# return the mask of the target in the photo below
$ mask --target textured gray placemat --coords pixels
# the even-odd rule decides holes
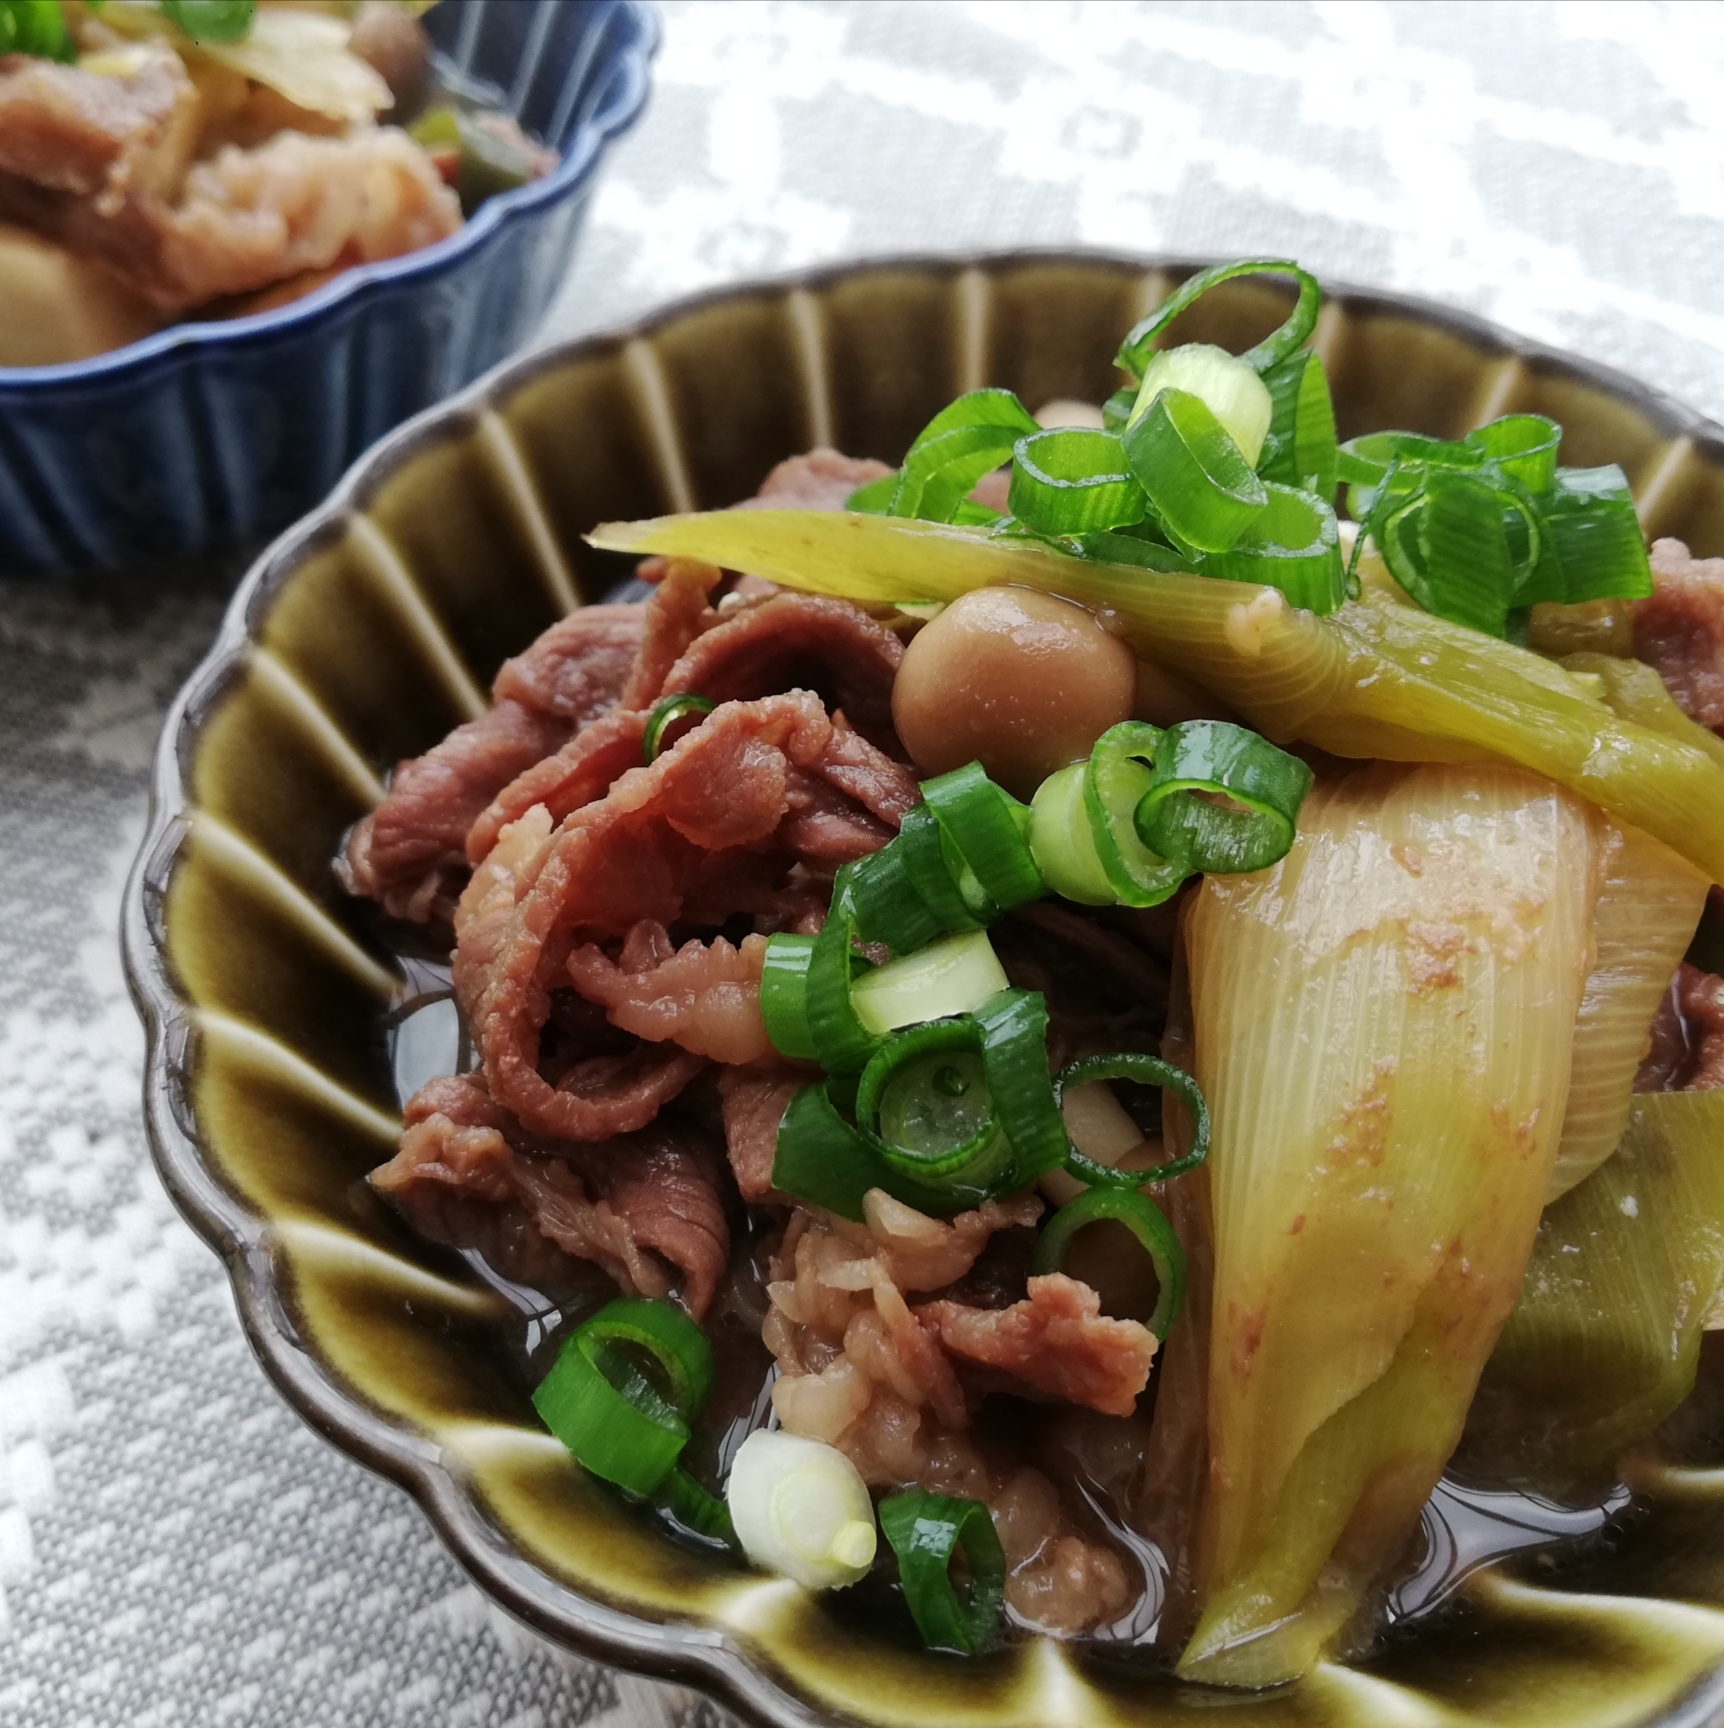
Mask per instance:
[[[690,289],[865,252],[1070,242],[1203,253],[1285,252],[1334,277],[1442,298],[1638,373],[1714,415],[1724,413],[1724,19],[1716,5],[947,4],[668,5],[652,108],[617,156],[548,336],[595,329]],[[248,1355],[214,1260],[172,1213],[147,1164],[137,1103],[141,1042],[114,948],[119,892],[143,819],[149,753],[164,705],[213,632],[221,595],[193,585],[124,589],[0,583],[0,1720],[24,1728],[296,1728],[427,1722],[456,1728],[715,1727],[721,1715],[688,1695],[556,1654],[485,1606],[405,1497],[324,1446],[276,1400]]]

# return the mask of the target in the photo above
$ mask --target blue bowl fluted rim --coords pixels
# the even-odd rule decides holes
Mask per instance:
[[[735,299],[827,287],[852,275],[895,270],[998,270],[1013,264],[1094,262],[1185,274],[1214,262],[1097,248],[1053,247],[992,252],[880,256],[721,286],[666,303],[629,324],[558,343],[505,361],[452,397],[404,422],[354,463],[325,502],[275,539],[251,567],[233,597],[212,646],[168,710],[153,764],[150,821],[125,890],[121,932],[128,985],[146,1026],[145,1117],[153,1159],[176,1207],[226,1264],[243,1328],[266,1373],[297,1413],[346,1454],[391,1479],[413,1496],[461,1566],[495,1603],[552,1642],[657,1678],[693,1682],[769,1728],[811,1728],[828,1721],[718,1624],[664,1622],[609,1606],[544,1573],[513,1548],[433,1441],[366,1406],[340,1383],[285,1321],[268,1222],[224,1186],[193,1138],[181,1065],[190,1026],[154,916],[185,837],[190,803],[187,781],[199,733],[242,660],[261,618],[306,555],[325,548],[379,483],[424,445],[547,372],[582,357],[653,335],[703,307]],[[1582,381],[1635,407],[1667,435],[1686,437],[1724,463],[1724,428],[1617,370],[1515,335],[1479,316],[1411,296],[1325,282],[1325,295],[1362,311],[1408,315],[1463,336],[1478,345]],[[1708,1671],[1646,1723],[1661,1728],[1719,1728],[1724,1722],[1723,1664]]]
[[[288,305],[236,318],[179,322],[140,340],[86,359],[41,366],[0,368],[0,404],[10,396],[27,399],[92,382],[124,383],[182,352],[216,352],[315,323],[337,307],[390,283],[417,278],[434,279],[484,244],[492,234],[565,197],[590,177],[609,142],[628,129],[643,109],[650,89],[650,63],[661,43],[661,28],[648,0],[610,0],[614,8],[600,29],[610,30],[616,17],[628,20],[608,82],[616,86],[585,120],[549,175],[488,199],[456,232],[428,246],[391,258],[349,267],[324,286]]]

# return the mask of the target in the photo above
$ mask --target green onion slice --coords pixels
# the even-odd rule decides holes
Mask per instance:
[[[1159,729],[1144,722],[1125,721],[1106,731],[1094,746],[1084,769],[1083,795],[1094,849],[1118,904],[1141,907],[1160,904],[1171,896],[1191,872],[1182,859],[1166,857],[1144,844],[1135,822],[1135,810],[1152,787],[1154,754],[1162,735]]]
[[[1270,432],[1257,470],[1264,480],[1315,492],[1325,505],[1332,506],[1338,481],[1338,447],[1332,400],[1322,359],[1312,351],[1299,351],[1262,374],[1273,404]]]
[[[679,693],[665,697],[654,706],[649,715],[642,739],[643,760],[650,765],[661,752],[665,731],[684,720],[712,712],[715,705],[711,700],[697,694]]]
[[[77,60],[77,48],[67,28],[60,0],[4,0],[0,5],[0,53],[25,55],[65,63]]]
[[[815,1059],[817,1052],[807,1008],[808,978],[816,937],[779,932],[768,938],[762,969],[760,999],[762,1019],[769,1040],[783,1056],[800,1059]]]
[[[1032,1261],[1032,1273],[1042,1275],[1060,1270],[1073,1237],[1084,1227],[1107,1219],[1124,1225],[1135,1235],[1153,1261],[1159,1287],[1156,1307],[1145,1324],[1158,1339],[1164,1338],[1182,1308],[1186,1279],[1185,1255],[1165,1215],[1147,1196],[1133,1188],[1097,1186],[1061,1207],[1041,1232]]]
[[[905,873],[942,928],[954,932],[978,930],[997,913],[997,907],[983,909],[989,917],[979,917],[972,902],[980,903],[982,898],[978,884],[967,899],[960,884],[963,873],[961,858],[954,860],[955,851],[931,807],[925,803],[912,808],[901,821],[899,838],[858,866],[859,871],[894,849],[900,849]]]
[[[1295,605],[1320,615],[1335,611],[1347,597],[1347,573],[1333,509],[1313,491],[1265,482],[1266,508],[1229,550],[1206,555],[1200,563],[1201,574],[1274,586]]]
[[[809,1031],[816,1056],[828,1073],[841,1074],[861,1071],[878,1047],[879,1040],[867,1031],[858,1017],[851,999],[851,984],[858,958],[853,951],[855,928],[844,871],[839,872],[830,911],[813,944],[807,971],[806,1012]]]
[[[1556,457],[1562,434],[1560,426],[1543,415],[1524,413],[1504,416],[1469,433],[1463,442],[1498,464],[1501,470],[1535,495],[1550,490],[1556,481]]]
[[[1053,892],[1082,905],[1116,905],[1116,895],[1098,854],[1084,802],[1085,761],[1059,770],[1041,783],[1032,800],[1028,838],[1032,856]]]
[[[1388,430],[1363,435],[1338,446],[1338,478],[1354,487],[1375,488],[1382,485],[1392,467],[1401,466],[1409,476],[1402,489],[1413,490],[1416,484],[1415,476],[1431,465],[1476,470],[1487,460],[1480,446],[1462,441],[1441,440],[1421,434]],[[1362,498],[1351,500],[1350,507],[1355,518],[1362,521],[1373,500]]]
[[[1057,543],[1061,549],[1078,556],[1108,563],[1123,563],[1162,573],[1196,573],[1201,561],[1178,551],[1163,542],[1134,531],[1104,531],[1083,534]]]
[[[1012,1171],[1012,1146],[996,1113],[983,1054],[983,1032],[969,1016],[918,1025],[898,1034],[873,1058],[863,1072],[857,1093],[856,1113],[859,1129],[873,1139],[875,1152],[888,1167],[919,1185],[949,1191],[967,1190],[966,1202],[973,1205],[989,1196]]]
[[[729,1508],[724,1500],[714,1495],[679,1465],[674,1467],[658,1487],[654,1497],[654,1503],[685,1530],[705,1539],[735,1550],[739,1544]]]
[[[939,1189],[924,1186],[882,1161],[872,1139],[843,1118],[833,1094],[839,1083],[812,1083],[794,1095],[778,1130],[772,1175],[773,1188],[854,1221],[863,1221],[865,1195],[876,1187],[929,1216],[945,1217],[975,1206],[986,1197],[966,1188]]]
[[[714,1372],[711,1349],[699,1327],[686,1313],[667,1302],[630,1298],[610,1303],[574,1330],[534,1395],[535,1406],[546,1425],[588,1471],[635,1494],[650,1495],[669,1475],[689,1438],[689,1424],[710,1391]]]
[[[978,480],[1010,459],[1017,441],[1040,430],[1039,425],[1013,393],[998,388],[967,392],[936,414],[914,441],[906,455],[889,507],[889,514],[952,522]]]
[[[1268,501],[1263,483],[1205,401],[1189,392],[1172,388],[1161,391],[1143,414],[1127,425],[1121,439],[1131,470],[1141,484],[1158,520],[1182,542],[1203,552],[1226,551],[1252,525]]]
[[[1134,383],[1123,388],[1107,398],[1102,405],[1104,431],[1117,432],[1122,430],[1131,417],[1138,395],[1138,385]]]
[[[855,1221],[864,1219],[863,1199],[871,1188],[888,1185],[864,1137],[841,1116],[826,1084],[814,1083],[795,1093],[778,1128],[772,1174],[774,1189]]]
[[[1157,1167],[1127,1171],[1095,1161],[1071,1145],[1064,1168],[1076,1179],[1094,1188],[1137,1189],[1184,1174],[1202,1164],[1208,1152],[1211,1128],[1207,1103],[1195,1079],[1183,1069],[1156,1057],[1132,1051],[1083,1059],[1062,1070],[1056,1080],[1056,1094],[1062,1098],[1066,1089],[1091,1083],[1125,1079],[1176,1093],[1192,1118],[1191,1147],[1183,1157]]]
[[[1009,1192],[1062,1165],[1071,1148],[1048,1066],[1046,999],[1038,993],[1010,988],[999,992],[972,1014],[981,1034],[983,1065],[995,1112],[1013,1148],[1013,1175],[999,1191]]]
[[[970,1656],[982,1652],[994,1642],[1004,1603],[1005,1563],[1002,1548],[989,1511],[982,1502],[913,1491],[887,1497],[878,1508],[880,1526],[897,1557],[906,1602],[925,1645]],[[961,1586],[952,1577],[952,1561],[962,1548],[969,1576]]]
[[[1115,363],[1134,380],[1142,381],[1155,341],[1175,319],[1213,286],[1241,276],[1261,274],[1291,275],[1298,288],[1296,304],[1286,320],[1272,334],[1240,357],[1260,372],[1267,371],[1303,345],[1315,329],[1321,294],[1315,278],[1289,260],[1250,260],[1215,266],[1187,278],[1163,303],[1126,334]]]
[[[1542,518],[1548,554],[1535,582],[1553,566],[1560,578],[1543,592],[1524,592],[1516,598],[1525,605],[1539,599],[1553,599],[1572,604],[1600,598],[1641,598],[1653,592],[1646,544],[1628,484],[1620,468],[1613,465],[1592,469],[1559,469],[1552,489],[1542,502]]]
[[[846,867],[844,890],[854,917],[857,940],[885,944],[901,955],[919,949],[947,928],[919,891],[909,871],[904,844],[896,838],[877,852]]]
[[[1009,984],[985,931],[943,936],[862,975],[852,985],[852,1002],[866,1030],[882,1036],[903,1027],[971,1012]]]
[[[1047,888],[1025,838],[1029,810],[987,777],[978,762],[973,762],[922,784],[923,795],[947,841],[998,913],[1041,896]]]
[[[1485,475],[1434,467],[1424,477],[1422,488],[1403,503],[1387,490],[1369,519],[1369,529],[1394,577],[1425,610],[1500,638],[1504,634],[1506,615],[1527,571],[1517,567],[1506,522],[1511,506],[1534,534],[1529,562],[1536,565],[1539,553],[1534,518]]]
[[[1155,352],[1146,370],[1131,419],[1144,413],[1163,389],[1183,389],[1204,401],[1252,467],[1257,466],[1273,417],[1273,399],[1263,378],[1249,363],[1212,344],[1190,343]]]
[[[893,471],[861,486],[850,494],[844,506],[846,511],[873,514],[890,514],[890,503],[900,481],[899,471]]]
[[[1294,841],[1298,813],[1314,782],[1307,764],[1246,729],[1223,721],[1201,720],[1181,723],[1164,732],[1155,748],[1153,782],[1134,811],[1137,834],[1151,850],[1201,872],[1236,873],[1260,870],[1284,857]]]
[[[240,40],[250,34],[255,18],[255,0],[160,0],[160,9],[164,17],[186,36],[197,42],[223,44]]]
[[[1148,501],[1141,485],[1128,470],[1120,437],[1113,432],[1061,427],[1023,437],[1015,443],[1008,501],[1012,514],[1027,527],[1047,535],[1077,534],[1136,524],[1148,513]]]

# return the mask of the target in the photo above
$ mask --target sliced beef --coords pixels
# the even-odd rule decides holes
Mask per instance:
[[[848,725],[843,715],[837,715],[817,771],[823,779],[895,831],[908,811],[921,800],[920,785],[913,770],[876,747]]]
[[[1650,557],[1655,593],[1632,606],[1635,656],[1658,670],[1676,702],[1690,718],[1716,731],[1724,731],[1724,559],[1694,559],[1681,541],[1663,538],[1652,545]]]
[[[399,1153],[371,1176],[373,1187],[393,1202],[423,1235],[456,1247],[478,1249],[504,1277],[554,1287],[567,1276],[569,1258],[600,1265],[626,1293],[663,1297],[676,1287],[696,1318],[704,1312],[728,1260],[729,1236],[709,1145],[688,1125],[657,1124],[648,1133],[575,1148],[530,1141],[509,1113],[492,1102],[479,1076],[434,1080],[408,1103]]]
[[[1724,981],[1684,962],[1679,968],[1653,1020],[1649,1048],[1635,1079],[1636,1093],[1724,1088]]]
[[[873,459],[849,457],[827,447],[819,447],[779,463],[768,475],[755,497],[743,503],[742,508],[842,511],[853,491],[893,471],[888,465]]]
[[[749,1067],[727,1066],[719,1073],[718,1084],[727,1152],[740,1194],[746,1201],[759,1202],[773,1197],[771,1179],[779,1127],[792,1098],[810,1080],[810,1075],[772,1066]]]
[[[473,874],[455,907],[453,922],[456,940],[451,977],[461,1009],[470,1022],[476,1014],[495,958],[509,932],[517,903],[523,898],[542,861],[554,827],[547,809],[537,805],[502,830],[497,842]]]
[[[668,927],[683,915],[685,900],[707,872],[731,855],[782,852],[778,832],[789,810],[793,772],[818,775],[832,736],[833,725],[812,695],[795,693],[722,706],[655,763],[624,774],[603,799],[572,812],[546,846],[499,943],[487,953],[473,1027],[492,1092],[534,1130],[574,1139],[598,1138],[617,1131],[610,1117],[593,1117],[579,1097],[556,1089],[538,1072],[539,1034],[549,1014],[549,991],[566,977],[569,954],[581,942],[621,936],[646,918]],[[478,986],[480,967],[458,948],[457,965],[471,991]]]
[[[575,1054],[565,1059],[552,1052],[543,1052],[539,1070],[554,1102],[546,1113],[554,1118],[582,1124],[586,1132],[568,1137],[583,1140],[606,1139],[647,1127],[664,1106],[680,1095],[704,1071],[704,1059],[674,1044],[643,1044],[623,1053]]]
[[[919,1432],[923,1447],[938,1437],[920,1426],[925,1407],[940,1434],[967,1428],[968,1406],[935,1329],[924,1325],[904,1300],[906,1291],[943,1288],[970,1270],[993,1234],[1035,1220],[1041,1204],[1032,1194],[993,1203],[949,1221],[935,1221],[875,1190],[866,1197],[864,1223],[798,1210],[771,1268],[770,1310],[763,1335],[782,1371],[773,1400],[786,1427],[830,1441],[848,1452],[870,1480],[914,1479],[919,1468],[901,1449]]]
[[[661,566],[652,597],[646,604],[646,622],[639,652],[620,697],[620,706],[648,710],[664,695],[690,692],[693,686],[667,686],[667,677],[696,637],[713,623],[717,615],[708,608],[708,596],[723,574],[713,565],[685,559],[652,560]]]
[[[490,852],[503,828],[536,806],[544,807],[554,822],[603,796],[618,777],[640,763],[648,713],[620,708],[586,725],[551,754],[542,755],[507,783],[469,825],[464,838],[465,859],[477,866]]]
[[[173,196],[197,139],[198,95],[179,57],[163,45],[142,44],[135,53],[136,69],[123,76],[101,74],[22,55],[0,57],[0,209],[18,201],[54,203],[55,197],[89,200],[94,211],[111,215],[132,195]]]
[[[165,167],[173,152],[167,145],[121,154],[101,190],[92,194],[15,173],[0,174],[0,217],[19,222],[103,264],[164,314],[175,315],[226,297],[242,296],[309,273],[400,256],[445,238],[461,226],[460,204],[426,155],[403,131],[386,128],[358,128],[338,138],[285,129],[249,150],[230,145],[191,166],[169,199]],[[99,86],[106,76],[56,69]]]
[[[642,920],[626,936],[620,956],[614,961],[596,944],[583,945],[571,953],[566,970],[580,995],[603,1006],[612,1023],[651,1042],[673,1041],[693,1053],[728,1065],[758,1062],[774,1053],[761,1017],[759,997],[766,938],[750,934],[738,948],[721,937],[707,943],[692,939],[678,949],[657,920]]]
[[[475,720],[457,727],[426,755],[399,763],[383,802],[356,825],[335,868],[348,892],[374,898],[391,916],[416,922],[448,921],[467,872],[466,834],[497,791],[556,749],[568,730],[562,721],[505,699]]]
[[[882,739],[891,733],[891,688],[903,656],[903,643],[891,631],[848,602],[823,596],[784,592],[742,607],[693,640],[662,681],[665,692],[696,692],[716,702],[754,699],[793,688],[813,689],[861,730]]]
[[[477,719],[458,727],[425,755],[398,764],[385,800],[355,827],[336,869],[348,891],[375,899],[393,916],[419,922],[448,920],[466,874],[468,832],[503,790],[562,746],[576,726],[583,726],[614,703],[634,663],[642,633],[642,607],[587,607],[550,627],[526,653],[505,663],[495,684],[496,705]]]
[[[638,604],[584,606],[551,625],[523,653],[504,662],[492,687],[497,700],[514,700],[539,713],[563,720],[571,730],[582,728],[617,705],[631,706],[622,700],[645,642],[651,609]]]
[[[927,1219],[877,1194],[868,1197],[868,1223],[859,1225],[797,1210],[772,1265],[771,1304],[762,1335],[781,1369],[772,1398],[784,1429],[836,1444],[875,1487],[912,1486],[982,1500],[992,1511],[1008,1567],[1007,1597],[1015,1612],[1031,1623],[1070,1635],[1118,1618],[1132,1597],[1128,1573],[1118,1553],[1077,1528],[1049,1477],[1019,1462],[987,1453],[970,1430],[967,1400],[938,1330],[907,1304],[894,1274],[916,1285],[966,1272],[996,1232],[1020,1228],[1040,1212],[1034,1196],[1021,1196],[945,1222]]]
[[[984,1310],[949,1301],[932,1301],[916,1311],[920,1322],[934,1330],[947,1351],[965,1360],[1000,1371],[1044,1394],[1116,1416],[1130,1416],[1147,1382],[1156,1347],[1155,1336],[1139,1322],[1101,1317],[1098,1295],[1087,1286],[1059,1273],[1029,1279],[1027,1299],[1004,1309]]]

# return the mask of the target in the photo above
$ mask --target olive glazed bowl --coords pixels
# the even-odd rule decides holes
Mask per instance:
[[[147,1122],[162,1178],[193,1226],[226,1261],[249,1338],[285,1399],[334,1444],[411,1492],[463,1565],[497,1602],[553,1640],[633,1668],[705,1686],[758,1721],[1020,1727],[1214,1722],[1217,1706],[1242,1728],[1693,1725],[1724,1720],[1724,1469],[1650,1467],[1610,1541],[1552,1562],[1535,1554],[1475,1568],[1433,1618],[1354,1666],[1330,1665],[1275,1693],[1227,1697],[1039,1639],[969,1662],[929,1655],[860,1631],[795,1586],[683,1551],[628,1517],[540,1427],[499,1341],[515,1313],[453,1258],[417,1241],[370,1197],[360,1178],[392,1151],[398,1114],[385,1035],[405,982],[329,869],[343,831],[380,796],[386,769],[480,710],[497,666],[566,610],[605,593],[629,568],[581,542],[597,521],[721,505],[749,495],[777,460],[818,443],[896,461],[921,424],[956,392],[991,383],[1030,403],[1107,395],[1118,336],[1194,265],[1105,256],[1017,254],[858,265],[685,302],[634,328],[514,362],[399,430],[359,462],[329,501],[275,544],[241,585],[214,647],[171,710],[155,770],[153,818],[128,891],[124,930],[130,982],[148,1026]],[[1330,297],[1316,339],[1330,366],[1342,435],[1393,425],[1450,437],[1507,410],[1541,410],[1563,423],[1567,463],[1620,462],[1642,499],[1648,528],[1724,553],[1724,433],[1623,378],[1423,304],[1341,290]],[[1211,293],[1180,322],[1178,336],[1244,347],[1283,315],[1274,287],[1247,280]]]
[[[425,16],[438,72],[448,84],[512,114],[560,158],[546,177],[491,198],[454,235],[407,255],[350,268],[310,295],[278,308],[226,320],[179,323],[111,352],[63,364],[0,370],[0,569],[43,572],[86,566],[115,569],[255,547],[324,497],[350,463],[384,432],[475,378],[521,345],[539,324],[565,273],[609,142],[634,122],[646,99],[658,24],[643,0],[445,0]]]

